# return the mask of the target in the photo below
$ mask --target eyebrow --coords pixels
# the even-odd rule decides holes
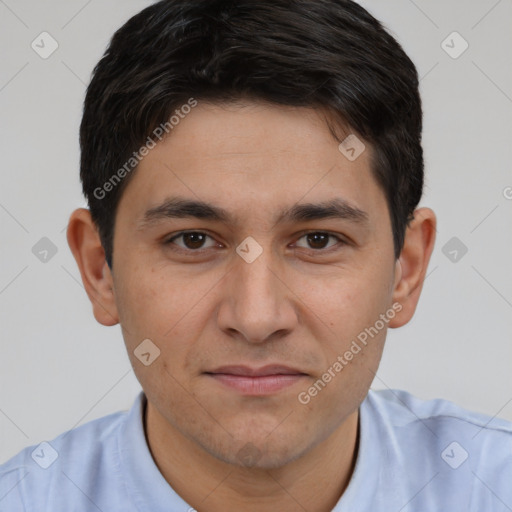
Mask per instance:
[[[172,218],[194,218],[228,224],[236,224],[236,218],[223,208],[203,201],[187,199],[179,197],[170,197],[159,205],[147,210],[139,224],[139,229],[144,229],[160,221]],[[310,221],[332,218],[347,220],[359,224],[368,224],[369,217],[366,212],[350,204],[342,198],[336,198],[318,203],[307,203],[295,204],[291,208],[280,211],[274,220],[274,224]]]

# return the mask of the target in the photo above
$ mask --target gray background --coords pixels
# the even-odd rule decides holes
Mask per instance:
[[[118,326],[109,329],[96,323],[65,237],[66,222],[73,208],[85,205],[80,189],[78,173],[78,131],[85,88],[92,70],[116,28],[150,2],[139,0],[47,0],[0,0],[0,35],[2,62],[0,67],[1,153],[0,221],[2,234],[0,277],[1,344],[0,361],[0,463],[27,445],[50,439],[64,431],[105,414],[130,407],[140,387],[131,369]],[[385,354],[373,388],[404,388],[423,398],[443,397],[478,411],[512,420],[512,268],[512,174],[509,167],[512,159],[511,0],[451,1],[390,0],[362,3],[394,33],[418,67],[425,110],[424,146],[426,161],[426,187],[421,205],[432,207],[439,217],[437,241],[416,317],[402,329],[389,331]],[[46,30],[60,46],[48,59],[42,59],[30,46]],[[42,263],[31,250],[45,236],[55,245],[57,253]],[[448,36],[456,30],[470,45],[458,58],[452,58],[443,47],[453,54],[463,49],[462,40]],[[462,256],[460,244],[467,246],[467,253]],[[446,245],[455,236],[455,246]]]

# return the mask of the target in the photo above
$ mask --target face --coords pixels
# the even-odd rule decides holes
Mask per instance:
[[[264,468],[279,467],[307,452],[342,426],[364,398],[380,361],[387,325],[382,316],[392,308],[396,271],[391,227],[386,201],[370,170],[370,145],[354,162],[344,157],[319,111],[251,103],[222,105],[200,103],[144,158],[122,195],[116,215],[113,258],[113,277],[115,301],[128,352],[136,374],[159,421],[219,459],[238,465],[244,449],[258,453],[254,464]],[[159,356],[146,367],[133,352],[143,340],[150,339],[148,362],[159,352]],[[209,207],[191,207],[183,208],[185,201],[208,203]]]

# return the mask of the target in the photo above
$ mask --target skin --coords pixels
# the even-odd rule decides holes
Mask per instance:
[[[430,208],[419,208],[407,230],[401,257],[395,261],[389,213],[384,195],[370,171],[371,145],[352,163],[340,151],[319,110],[253,103],[218,105],[201,102],[142,161],[121,197],[116,216],[112,272],[107,265],[99,237],[88,210],[78,209],[71,215],[67,239],[77,262],[97,321],[106,326],[120,323],[131,362],[148,400],[145,423],[148,444],[159,470],[174,489],[197,511],[330,511],[349,483],[357,455],[358,437],[358,408],[368,391],[380,361],[387,330],[405,325],[414,314],[434,245],[436,217]],[[218,382],[205,373],[228,363],[258,367],[272,363],[293,366],[306,374],[291,385],[266,396],[247,396]],[[144,213],[171,196],[206,201],[225,208],[237,221],[227,223],[195,218],[164,218],[144,224]],[[276,224],[274,216],[298,203],[315,203],[339,197],[368,214],[366,223],[334,218]],[[352,341],[397,302],[402,310],[307,404],[299,403],[298,394],[307,390],[349,349]],[[133,354],[136,347],[147,337],[160,349],[160,356],[147,367]],[[263,253],[249,264],[234,250],[249,235],[261,246]],[[165,244],[181,230],[195,230],[208,235],[202,243],[182,237]],[[304,231],[334,235],[316,242],[305,235]]]

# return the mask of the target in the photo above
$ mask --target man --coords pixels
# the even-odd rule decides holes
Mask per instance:
[[[464,410],[444,400],[422,401],[403,391],[368,391],[380,361],[387,330],[405,325],[414,314],[434,244],[436,219],[430,208],[417,208],[423,186],[422,117],[416,69],[397,42],[360,6],[348,0],[198,0],[164,0],[142,11],[116,32],[88,87],[81,129],[81,178],[90,209],[77,209],[70,218],[67,236],[97,321],[104,325],[120,325],[134,371],[143,389],[130,410],[92,421],[37,447],[29,447],[0,467],[0,510],[16,511],[300,511],[512,511],[512,424]]]

